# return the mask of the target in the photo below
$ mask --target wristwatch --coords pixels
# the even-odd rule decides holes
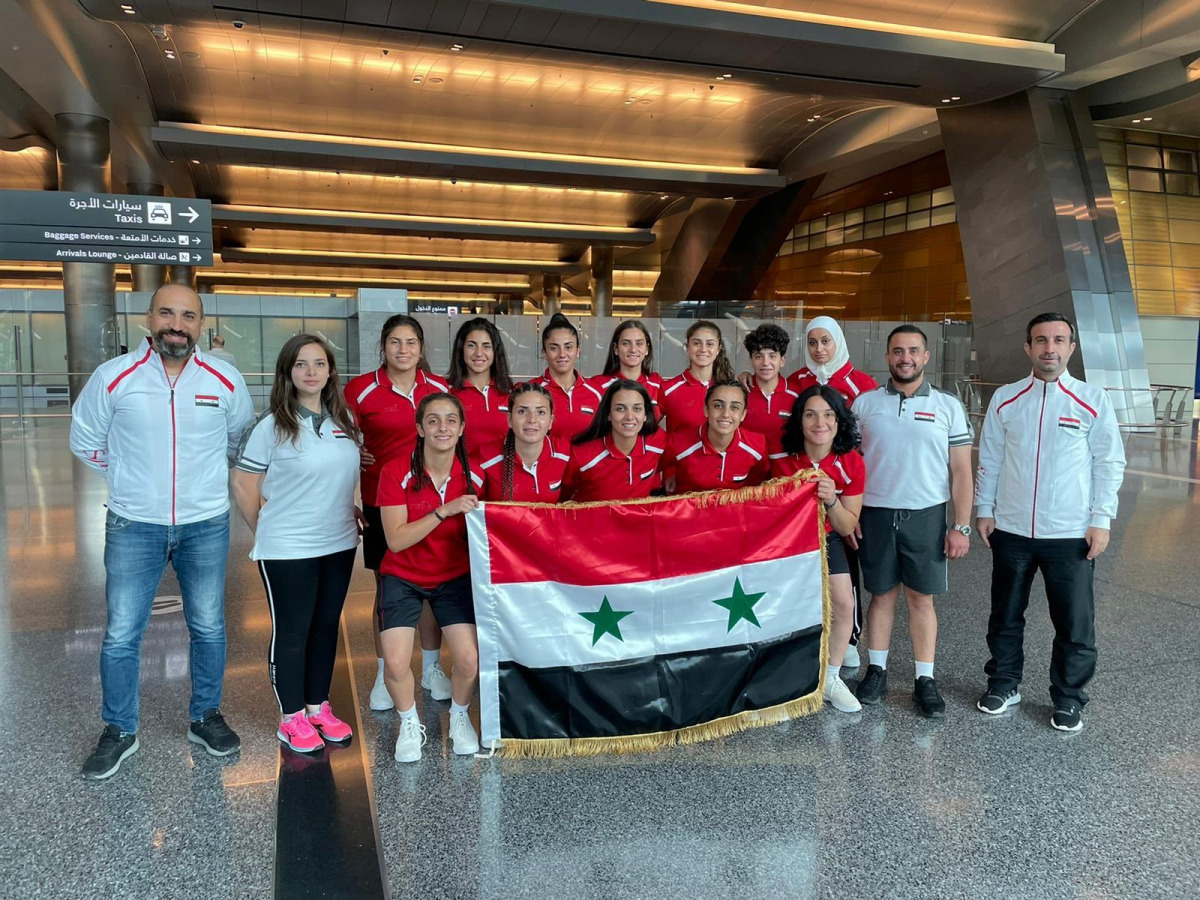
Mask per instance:
[[[954,530],[960,533],[965,537],[969,537],[973,532],[971,525],[962,525],[956,524],[952,526]]]

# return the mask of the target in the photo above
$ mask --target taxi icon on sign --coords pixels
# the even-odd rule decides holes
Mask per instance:
[[[151,201],[147,203],[148,217],[149,222],[154,223],[158,223],[170,225],[172,221],[171,208],[169,203]]]

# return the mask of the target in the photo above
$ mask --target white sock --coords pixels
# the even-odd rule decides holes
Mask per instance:
[[[880,650],[868,649],[869,664],[877,666],[885,670],[887,665],[888,650]]]
[[[470,705],[460,705],[451,699],[450,715],[453,716],[458,713],[467,714]]]
[[[922,677],[926,677],[933,678],[934,663],[930,662],[921,662],[917,661],[915,664],[915,677],[918,679]]]
[[[410,709],[404,711],[398,710],[398,714],[402,720],[409,719],[413,719],[417,718],[417,710],[415,702]]]
[[[440,649],[428,650],[422,648],[422,672],[429,671],[433,665],[440,663]]]
[[[384,659],[380,658],[377,658],[377,683],[383,683],[385,664]]]
[[[831,664],[826,666],[826,684],[828,685],[832,683],[835,679],[839,677],[840,667]]]

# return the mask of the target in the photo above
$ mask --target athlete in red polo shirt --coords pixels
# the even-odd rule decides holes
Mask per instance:
[[[754,378],[746,385],[748,392],[747,409],[743,425],[745,429],[759,433],[766,438],[769,455],[782,453],[782,435],[798,393],[790,388],[782,374],[790,339],[784,329],[772,323],[763,323],[745,336],[743,343],[750,356]]]
[[[480,746],[467,712],[476,681],[478,648],[475,629],[464,513],[475,507],[483,478],[469,463],[464,438],[464,415],[461,403],[450,394],[424,397],[417,409],[418,440],[411,460],[394,459],[385,465],[380,477],[378,496],[388,550],[380,566],[382,589],[378,613],[387,687],[400,713],[401,727],[395,750],[397,762],[419,761],[425,732],[417,717],[411,663],[415,629],[426,601],[434,612],[454,659],[449,733],[456,755],[473,755]]]
[[[686,350],[690,366],[682,373],[664,383],[658,397],[660,411],[665,417],[665,426],[669,432],[684,432],[690,434],[706,422],[704,403],[709,384],[715,381],[727,381],[733,378],[732,367],[728,360],[722,336],[718,327],[710,321],[701,320],[692,324],[686,331]]]
[[[561,499],[579,501],[616,500],[643,498],[661,486],[661,463],[663,451],[663,437],[652,414],[647,413],[652,405],[646,388],[635,381],[619,380],[606,391],[591,426],[577,438],[571,450],[571,459],[567,469]]]
[[[829,386],[817,385],[806,390],[797,401],[783,437],[784,455],[771,459],[772,477],[786,476],[817,468],[818,496],[826,508],[826,550],[833,615],[825,682],[825,699],[841,712],[858,712],[861,708],[859,701],[840,678],[840,670],[854,625],[855,601],[843,539],[853,533],[860,515],[865,484],[865,463],[856,448],[859,441],[856,421],[838,392]]]
[[[517,386],[508,399],[510,428],[503,442],[494,445],[485,452],[481,468],[485,481],[483,496],[484,500],[554,503],[558,500],[570,456],[568,448],[549,435],[553,414],[549,390],[540,385],[530,383]]]
[[[662,413],[656,402],[662,387],[662,379],[653,369],[653,346],[648,330],[640,320],[627,320],[617,325],[610,343],[609,351],[602,375],[591,378],[591,384],[602,393],[616,381],[622,378],[639,382],[646,388],[654,408],[656,418],[661,418]]]
[[[536,381],[550,391],[555,412],[551,435],[569,442],[589,426],[601,401],[602,393],[586,380],[576,369],[580,348],[578,331],[563,314],[555,313],[542,332],[543,355],[548,363],[544,375]]]
[[[740,428],[746,412],[746,391],[739,382],[732,380],[710,386],[705,403],[708,418],[706,424],[690,435],[683,432],[669,434],[663,461],[663,469],[667,476],[668,489],[674,493],[752,486],[759,484],[769,476],[766,441],[762,435]]]
[[[815,384],[827,384],[839,392],[848,405],[852,406],[858,396],[877,387],[878,383],[869,375],[854,368],[850,361],[845,337],[836,320],[827,316],[819,316],[811,320],[806,328],[805,355],[807,365],[788,376],[788,387],[798,394]]]
[[[417,441],[416,408],[425,397],[445,392],[448,386],[426,373],[423,358],[424,336],[420,323],[409,315],[397,314],[386,319],[381,332],[379,351],[384,363],[378,370],[360,375],[348,382],[344,390],[347,404],[363,437],[363,468],[360,481],[366,527],[363,536],[363,557],[365,567],[376,571],[376,611],[379,603],[380,584],[378,570],[386,550],[379,508],[376,497],[380,474],[384,465],[394,459],[408,460]],[[430,690],[434,699],[449,700],[451,685],[439,662],[441,636],[432,614],[428,612],[421,622],[422,686]],[[370,708],[379,711],[391,709],[393,704],[384,682],[384,663],[376,631],[377,677],[369,698]]]
[[[462,402],[466,418],[466,436],[468,451],[472,460],[479,463],[483,448],[502,441],[509,428],[507,399],[513,387],[505,351],[499,330],[491,321],[480,316],[464,322],[457,332],[452,349],[450,368],[446,379],[451,392]]]

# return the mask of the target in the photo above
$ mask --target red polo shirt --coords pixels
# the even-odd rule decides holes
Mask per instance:
[[[658,398],[663,386],[661,376],[654,372],[648,375],[643,373],[636,381],[645,387],[650,397],[657,419],[662,419],[662,411],[658,404]],[[618,374],[593,376],[590,382],[602,395],[612,384],[622,377]]]
[[[504,463],[503,442],[490,445],[484,454],[481,468],[485,481],[482,498],[489,501],[509,500],[519,502],[554,503],[558,501],[570,455],[567,446],[548,436],[544,442],[542,452],[532,467],[527,467],[519,456],[514,455],[512,470],[512,497],[503,497]]]
[[[704,400],[710,383],[698,380],[686,370],[679,375],[665,382],[659,394],[658,403],[660,411],[665,417],[665,426],[670,433],[682,432],[690,434],[698,427],[706,422]]]
[[[869,375],[856,369],[848,362],[830,377],[828,384],[840,393],[848,406],[852,406],[855,399],[861,394],[876,388],[879,384]],[[799,394],[809,387],[818,383],[816,376],[806,367],[793,372],[787,379],[789,388]]]
[[[783,431],[791,415],[792,407],[799,394],[789,387],[786,380],[780,377],[772,394],[765,394],[755,381],[748,395],[746,416],[742,424],[745,429],[762,435],[766,438],[769,455],[782,452],[782,437]]]
[[[465,515],[455,515],[448,517],[420,542],[398,553],[387,550],[379,569],[380,574],[396,576],[428,590],[468,573],[470,569]],[[414,522],[448,502],[466,494],[466,483],[461,465],[456,456],[449,477],[440,492],[428,481],[419,491],[414,489],[410,459],[396,458],[384,466],[379,478],[377,499],[379,507],[406,506],[409,522]],[[473,466],[470,475],[478,491],[484,485],[482,477]]]
[[[361,491],[364,504],[377,506],[376,492],[383,465],[398,456],[407,463],[416,443],[416,407],[426,395],[447,391],[446,384],[418,369],[412,395],[404,395],[386,375],[386,365],[349,380],[344,390],[345,399],[363,436],[364,446],[375,458],[374,464],[361,472]]]
[[[612,444],[611,435],[601,439],[573,446],[563,488],[563,499],[578,501],[618,500],[644,498],[661,486],[661,464],[665,436],[660,432],[647,438],[639,437],[630,455],[624,455]]]
[[[535,382],[549,389],[552,399],[554,420],[551,429],[551,435],[568,443],[591,424],[594,415],[599,406],[602,394],[575,370],[575,382],[570,391],[564,390],[553,380],[548,367],[543,376]]]
[[[679,432],[669,435],[663,458],[663,469],[667,472],[673,471],[675,479],[675,493],[742,487],[760,484],[768,477],[769,469],[766,440],[762,435],[741,429],[737,430],[729,447],[723,452],[717,451],[709,441],[707,424],[690,434]]]
[[[451,393],[458,398],[463,405],[466,421],[465,437],[469,455],[472,461],[478,462],[485,447],[503,440],[508,430],[508,397],[498,390],[493,380],[483,391],[467,381],[462,387],[451,389]]]
[[[865,488],[865,462],[857,450],[841,455],[831,453],[818,463],[813,463],[805,453],[780,455],[770,458],[770,477],[789,476],[808,469],[817,468],[834,480],[837,495],[854,496],[863,495]],[[832,532],[832,526],[827,517],[826,522],[826,532]]]

